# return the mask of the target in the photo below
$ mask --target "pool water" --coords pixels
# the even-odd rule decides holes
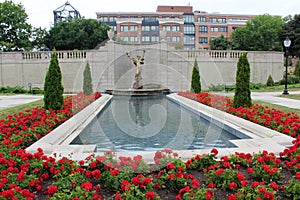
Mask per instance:
[[[114,96],[110,102],[105,107],[77,137],[73,140],[71,144],[97,144],[97,152],[110,151],[155,151],[164,149],[181,150],[187,150],[209,148],[215,147],[219,148],[232,147],[236,147],[228,140],[241,139],[230,133],[202,118],[198,115],[182,107],[176,103],[168,99],[163,95],[159,96]]]

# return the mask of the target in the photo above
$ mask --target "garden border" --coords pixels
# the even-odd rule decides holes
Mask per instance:
[[[236,148],[219,148],[219,157],[226,155],[234,154],[235,152],[254,153],[262,152],[264,150],[275,153],[276,156],[287,147],[292,145],[294,138],[238,117],[230,114],[205,105],[174,93],[166,96],[171,100],[176,102],[197,114],[207,116],[206,119],[213,119],[215,123],[220,123],[233,128],[241,133],[251,137],[251,139],[230,140],[234,145],[239,146]],[[82,160],[91,154],[96,154],[103,155],[103,153],[95,153],[96,145],[68,145],[75,137],[79,135],[81,131],[105,106],[113,96],[102,93],[102,96],[91,104],[45,136],[26,149],[29,152],[34,153],[39,147],[43,149],[45,154],[50,155],[57,154],[57,158],[65,156],[75,160]],[[132,157],[136,155],[142,155],[145,161],[151,163],[155,154],[155,151],[142,152],[140,151],[135,151],[133,152],[115,152],[116,156],[124,156]],[[211,149],[199,149],[195,150],[184,150],[176,151],[182,160],[188,160],[196,154],[204,154],[209,153]]]

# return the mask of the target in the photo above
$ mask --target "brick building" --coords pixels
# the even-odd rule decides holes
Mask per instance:
[[[169,44],[179,48],[192,49],[209,49],[209,41],[214,38],[218,37],[222,35],[226,38],[230,37],[235,28],[245,26],[247,20],[251,19],[255,15],[237,15],[231,14],[209,13],[202,11],[193,11],[193,6],[158,6],[156,12],[97,12],[96,14],[98,19],[110,26],[115,32],[117,40],[118,40],[128,43],[134,43],[138,44],[145,43],[155,43],[164,38]]]

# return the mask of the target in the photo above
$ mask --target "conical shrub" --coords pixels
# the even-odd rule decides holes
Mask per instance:
[[[84,70],[83,77],[83,93],[89,95],[91,95],[93,92],[92,85],[91,70],[90,72],[89,62],[87,62],[87,63]]]
[[[54,49],[52,53],[52,57],[51,58],[49,67],[45,78],[44,87],[44,105],[45,109],[49,109],[58,110],[62,108],[63,102],[63,92],[64,88],[62,84],[62,76],[57,56],[56,50]]]
[[[247,53],[242,53],[239,59],[237,64],[236,81],[235,91],[234,98],[233,106],[236,108],[243,106],[249,107],[251,104],[251,100],[250,81],[250,66],[247,57]]]
[[[197,93],[201,92],[201,84],[199,71],[198,64],[196,58],[195,58],[192,74],[191,87],[191,91]]]

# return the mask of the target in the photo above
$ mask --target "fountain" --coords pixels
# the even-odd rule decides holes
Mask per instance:
[[[148,84],[143,84],[142,81],[142,74],[141,76],[142,70],[142,65],[144,64],[145,50],[143,50],[143,52],[142,56],[138,55],[135,57],[130,56],[128,52],[126,53],[127,57],[131,60],[136,68],[136,69],[133,82],[131,88],[127,89],[108,89],[107,88],[106,93],[116,95],[152,95],[165,94],[169,94],[170,90],[167,88],[162,87],[160,84],[156,84],[152,83]]]

